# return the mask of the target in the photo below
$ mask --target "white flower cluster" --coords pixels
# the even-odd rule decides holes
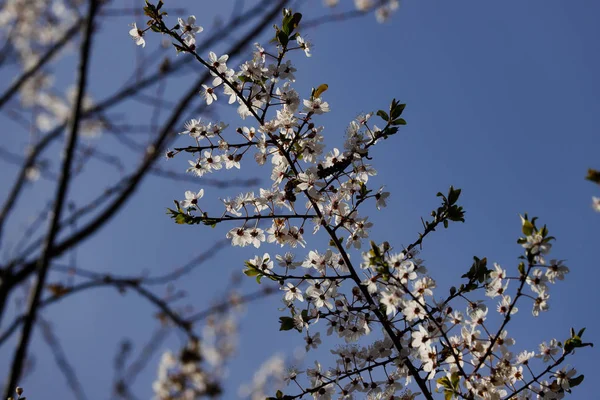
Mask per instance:
[[[290,316],[280,317],[282,330],[296,330],[304,334],[306,352],[321,346],[321,333],[335,334],[347,344],[334,351],[337,366],[324,371],[319,362],[305,371],[308,384],[303,386],[299,372],[293,369],[287,378],[303,390],[297,397],[309,394],[316,399],[330,399],[336,392],[343,399],[361,398],[380,399],[396,397],[411,399],[420,394],[431,400],[430,380],[449,398],[499,399],[511,394],[514,399],[561,398],[574,380],[575,369],[558,367],[572,350],[554,340],[540,346],[540,352],[514,352],[515,339],[509,336],[506,327],[518,301],[532,300],[534,317],[548,309],[548,287],[570,271],[560,260],[545,261],[553,240],[545,226],[539,230],[525,215],[522,219],[524,237],[518,239],[525,251],[516,276],[511,276],[497,264],[489,271],[486,260],[477,259],[465,277],[469,282],[451,290],[447,299],[434,299],[435,281],[429,276],[416,250],[426,235],[450,221],[463,221],[464,211],[456,203],[461,191],[451,188],[441,207],[432,212],[433,221],[424,221],[424,231],[416,242],[396,253],[388,242],[378,245],[371,241],[370,249],[362,252],[360,267],[350,260],[350,250],[362,249],[373,225],[358,209],[371,199],[378,210],[386,205],[389,193],[369,188],[369,178],[377,172],[368,162],[370,148],[398,131],[404,106],[394,100],[388,113],[380,109],[377,114],[385,123],[383,129],[369,123],[372,113],[358,116],[349,126],[343,148],[324,153],[323,127],[315,125],[314,118],[331,109],[322,96],[328,85],[321,85],[302,101],[293,87],[295,67],[285,56],[293,50],[303,50],[308,57],[310,46],[294,31],[301,16],[285,10],[283,28],[277,28],[277,52],[273,54],[257,44],[253,58],[242,64],[237,72],[226,67],[227,57],[210,53],[207,60],[196,54],[181,35],[165,29],[178,43],[178,50],[190,53],[214,74],[212,86],[205,86],[202,94],[209,105],[218,100],[216,90],[221,86],[230,104],[237,103],[240,118],[252,117],[257,126],[244,126],[235,130],[239,142],[227,140],[226,125],[188,121],[184,131],[197,145],[169,151],[168,158],[182,152],[202,154],[191,162],[188,171],[199,176],[223,169],[240,168],[245,153],[254,148],[256,163],[270,166],[272,186],[223,200],[225,209],[220,217],[211,217],[198,204],[205,192],[187,192],[177,211],[170,210],[177,221],[210,225],[226,221],[244,221],[226,234],[234,246],[261,246],[266,242],[294,248],[306,246],[305,223],[311,221],[314,235],[320,230],[328,235],[329,247],[325,250],[310,250],[302,262],[291,252],[272,257],[268,252],[246,261],[245,275],[270,279],[280,284],[283,302]],[[500,328],[493,328],[484,298],[498,298],[496,320],[501,320]],[[530,360],[534,355],[546,364],[540,373],[534,372]],[[358,346],[359,340],[375,332],[370,345]],[[403,391],[408,384],[416,384],[422,392]],[[272,222],[266,230],[257,226],[264,218]],[[517,287],[513,297],[507,293],[512,280]],[[523,293],[527,284],[534,295]],[[377,368],[384,372],[378,377],[373,371]],[[483,299],[474,297],[476,293],[484,293]],[[451,305],[457,302],[464,312]],[[304,199],[304,208],[297,203]]]
[[[74,37],[82,21],[77,11],[77,7],[82,1],[48,0],[6,0],[0,4],[0,31],[7,41],[5,48],[11,48],[14,52],[14,57],[21,69],[25,72],[36,66],[45,53],[60,45],[62,38],[70,35]],[[75,92],[71,87],[62,95],[54,85],[54,77],[50,69],[42,68],[24,82],[19,91],[21,103],[24,107],[35,111],[35,125],[37,129],[46,132],[66,122],[70,116]],[[82,120],[80,132],[85,136],[92,137],[98,136],[104,126],[100,119],[87,118]],[[84,111],[94,105],[91,97],[85,96],[83,106]],[[65,55],[68,51],[57,51],[53,59]],[[34,181],[38,174],[29,176]]]
[[[192,341],[182,350],[178,358],[172,352],[165,352],[162,357],[159,365],[158,374],[158,379],[154,382],[153,387],[156,399],[164,400],[176,398],[187,399],[194,399],[205,394],[211,385],[206,373],[201,369],[200,364],[202,357],[200,353],[200,346],[199,341]]]
[[[240,387],[239,394],[240,398],[244,398],[252,400],[264,400],[268,395],[268,391],[273,386],[281,386],[285,369],[285,358],[280,354],[275,354],[270,357],[258,367],[254,375],[251,383],[245,384]]]
[[[210,319],[204,330],[201,338],[191,338],[177,356],[170,351],[164,352],[159,365],[157,378],[153,385],[156,400],[187,399],[196,399],[203,396],[215,396],[221,392],[220,382],[226,375],[225,362],[234,354],[237,340],[237,326],[231,313]]]
[[[375,8],[375,15],[378,22],[382,23],[386,21],[390,18],[391,14],[397,10],[399,6],[399,0],[354,0],[354,5],[357,11],[367,12]],[[324,4],[329,7],[333,7],[337,6],[340,2],[340,0],[324,0]]]

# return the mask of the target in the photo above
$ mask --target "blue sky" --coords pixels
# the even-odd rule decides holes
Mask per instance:
[[[551,258],[564,259],[572,271],[565,281],[551,287],[551,310],[534,320],[525,301],[509,330],[521,350],[551,338],[566,339],[570,327],[587,327],[585,341],[598,342],[600,327],[595,306],[600,300],[596,248],[600,232],[600,216],[591,209],[591,195],[600,195],[599,187],[583,180],[588,167],[599,167],[597,121],[600,109],[600,53],[598,48],[600,4],[591,0],[574,2],[533,0],[525,2],[404,2],[388,24],[377,24],[372,16],[306,30],[304,34],[314,42],[313,58],[297,57],[297,89],[307,95],[311,87],[328,82],[329,89],[324,96],[333,111],[321,118],[328,147],[341,147],[346,126],[358,113],[387,108],[392,97],[408,104],[404,116],[409,124],[372,153],[378,174],[373,180],[392,193],[387,209],[371,211],[373,240],[387,240],[399,248],[415,240],[423,218],[438,205],[435,194],[453,185],[463,189],[461,201],[466,210],[466,223],[436,232],[426,242],[421,255],[443,293],[467,271],[475,254],[515,271],[521,249],[515,242],[520,233],[519,212],[537,216],[557,239]],[[187,190],[196,190],[203,186],[152,178],[147,180],[122,212],[106,228],[79,248],[76,260],[86,269],[134,274],[146,269],[155,274],[165,273],[206,250],[231,227],[177,226],[163,212]],[[100,289],[47,309],[43,316],[52,321],[90,399],[105,398],[109,392],[114,354],[122,337],[148,338],[156,325],[151,308],[130,293],[124,298],[112,290]],[[251,305],[241,323],[242,334],[238,357],[231,364],[227,398],[234,398],[238,383],[250,380],[258,362],[279,351],[288,354],[304,343],[298,334],[278,331],[279,300],[272,298]],[[94,53],[92,95],[100,100],[109,93],[117,77],[128,76],[137,50],[127,37],[129,18],[114,18],[104,26]],[[176,284],[188,293],[187,301],[200,311],[223,292],[218,288],[243,267],[243,258],[252,256],[252,250],[229,249]],[[28,399],[39,399],[48,394],[66,395],[63,381],[38,334],[32,349],[37,358],[35,371],[26,382]],[[78,203],[90,198],[119,174],[101,165],[92,165],[84,178],[76,182],[71,195]],[[45,181],[30,186],[8,227],[16,232],[52,187]],[[596,350],[588,348],[575,354],[572,364],[588,378],[575,393],[575,398],[592,398]],[[156,370],[152,363],[134,385],[140,398],[149,398]],[[112,138],[103,136],[103,148],[125,157],[128,166],[136,163]],[[233,127],[242,125],[224,103],[218,110],[219,116]],[[7,186],[17,172],[12,166],[2,164],[0,182]],[[238,194],[239,189],[230,189],[225,193],[206,187],[206,199]],[[306,18],[324,13],[316,0],[302,10]],[[129,102],[121,111],[147,119],[139,106]],[[195,12],[200,24],[210,25],[203,16],[214,13],[201,5]],[[167,89],[176,94],[187,88],[184,77]],[[57,78],[68,84],[74,77],[66,65]],[[182,339],[174,333],[163,347],[176,349]],[[263,187],[270,185],[266,170],[252,168],[247,174],[262,173]],[[25,142],[17,135],[7,135],[9,144],[17,148]],[[186,168],[184,156],[163,167]],[[243,293],[256,290],[256,283],[250,279],[243,284]],[[222,212],[216,200],[209,203],[216,214]],[[5,375],[7,365],[0,362],[0,377]],[[228,11],[232,1],[220,4]],[[6,360],[7,350],[2,348],[0,356]],[[158,36],[149,36],[148,41],[158,42]],[[280,249],[264,248],[274,253]]]

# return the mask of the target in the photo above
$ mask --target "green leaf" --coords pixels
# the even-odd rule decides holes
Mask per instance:
[[[600,171],[592,169],[588,169],[588,174],[586,177],[586,179],[590,181],[595,183],[600,184]]]
[[[392,105],[390,109],[390,116],[392,120],[395,120],[399,118],[404,110],[406,106],[406,104],[402,104],[398,103],[394,98]]]
[[[202,218],[202,223],[205,225],[210,226],[214,228],[217,224],[219,221],[216,219],[206,218]]]
[[[298,27],[302,18],[302,14],[300,13],[294,13],[292,20],[293,27],[294,29]]]
[[[381,110],[377,111],[376,115],[380,117],[385,121],[389,121],[389,117],[387,113],[385,111]]]
[[[301,311],[301,316],[303,320],[303,321],[308,322],[309,320],[309,318],[308,311],[305,309]]]
[[[522,223],[522,231],[524,235],[528,236],[532,235],[534,228],[533,224],[529,221],[527,220],[523,220]]]
[[[564,348],[564,352],[566,353],[570,353],[575,349],[581,347],[582,341],[579,339],[570,338],[565,341]]]
[[[454,189],[454,187],[452,185],[449,190],[448,198],[448,202],[450,205],[454,205],[457,201],[458,200],[461,193],[461,189]]]
[[[460,378],[459,374],[457,372],[453,372],[451,376],[451,381],[452,385],[455,390],[458,390],[459,386]]]
[[[295,328],[294,321],[295,320],[291,317],[279,317],[280,325],[280,331],[287,331],[291,330]]]
[[[453,205],[448,209],[447,213],[448,215],[448,219],[455,222],[465,222],[464,217],[465,213],[463,207],[455,205]]]
[[[526,272],[525,271],[525,264],[522,262],[520,262],[518,266],[518,270],[521,276],[525,276]]]
[[[296,13],[292,15],[286,15],[283,20],[282,26],[282,30],[289,36],[298,26],[302,18],[302,14],[298,13]]]
[[[466,274],[462,275],[462,278],[467,278],[471,282],[480,281],[478,282],[483,283],[490,271],[487,268],[487,258],[480,259],[474,255],[474,261],[470,269]]]
[[[391,122],[392,125],[405,125],[407,124],[405,120],[402,118],[398,118]]]
[[[389,128],[385,128],[381,133],[381,136],[387,139],[387,137],[397,133],[398,129],[397,127],[387,127]]]
[[[571,387],[575,387],[579,385],[583,382],[584,378],[584,375],[579,375],[579,376],[569,379],[569,386]]]
[[[576,335],[575,331],[572,327],[570,331],[571,338],[567,339],[564,344],[564,349],[565,353],[569,353],[578,348],[585,347],[589,347],[587,346],[593,347],[593,343],[582,343],[581,336],[585,330],[585,328],[581,329]]]
[[[279,31],[277,34],[277,41],[284,47],[286,47],[288,43],[289,39],[288,38],[288,34],[283,31]]]
[[[315,89],[313,89],[311,96],[311,98],[319,98],[323,92],[325,92],[328,88],[328,84],[321,84]]]
[[[477,289],[477,284],[473,283],[470,283],[465,286],[463,292],[467,293]]]
[[[243,272],[245,275],[250,277],[259,275],[260,273],[257,269],[253,269],[249,268],[250,269],[245,269]]]
[[[439,378],[436,382],[443,387],[447,389],[448,389],[452,388],[450,379],[446,376]]]

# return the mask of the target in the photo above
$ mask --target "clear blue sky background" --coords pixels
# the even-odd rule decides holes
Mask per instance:
[[[600,49],[598,45],[600,4],[594,1],[532,0],[504,2],[454,1],[435,2],[405,1],[388,24],[378,25],[372,16],[307,30],[304,34],[315,43],[312,58],[298,57],[297,89],[307,97],[312,86],[329,83],[325,97],[333,112],[321,118],[329,146],[342,146],[345,127],[358,113],[386,108],[393,97],[408,104],[404,115],[409,125],[374,152],[373,164],[380,172],[374,180],[392,193],[387,210],[372,210],[373,240],[387,240],[399,248],[413,241],[421,226],[420,219],[438,205],[435,194],[453,185],[463,189],[462,202],[467,212],[466,223],[436,233],[427,240],[421,256],[444,293],[469,267],[475,254],[515,271],[521,249],[515,242],[520,233],[519,212],[539,216],[557,238],[551,258],[565,259],[572,272],[565,281],[551,287],[551,311],[533,320],[530,305],[524,302],[509,331],[517,340],[517,349],[532,348],[543,340],[567,338],[569,327],[587,327],[586,341],[600,342],[597,247],[600,234],[600,215],[591,210],[591,195],[600,195],[600,189],[583,179],[588,167],[600,167],[597,119],[600,109]],[[118,217],[78,250],[77,261],[86,269],[134,274],[144,269],[156,274],[167,272],[211,247],[216,236],[223,237],[230,227],[175,226],[163,213],[186,190],[203,187],[156,178],[148,179]],[[155,327],[151,309],[132,294],[122,297],[102,288],[52,307],[43,312],[61,339],[90,399],[106,398],[109,394],[114,354],[122,337],[148,338]],[[277,351],[289,354],[304,343],[298,334],[278,331],[279,301],[273,298],[251,305],[241,324],[242,334],[239,355],[231,365],[226,398],[235,398],[238,384],[250,380],[257,364]],[[102,28],[94,53],[92,96],[101,100],[131,68],[137,50],[127,36],[129,18],[114,18]],[[252,256],[253,250],[227,250],[176,285],[190,294],[187,301],[201,311],[222,293],[218,285],[243,268],[243,258]],[[32,349],[37,359],[35,371],[25,383],[29,400],[66,395],[63,381],[38,334]],[[597,350],[588,348],[574,356],[573,365],[588,377],[573,398],[594,399]],[[73,189],[73,198],[82,203],[118,175],[97,164]],[[42,203],[38,197],[52,189],[44,180],[28,189],[9,227],[15,232]],[[156,369],[152,363],[134,385],[140,398],[149,398]],[[187,5],[208,30],[207,16],[217,12],[204,4]],[[5,186],[16,176],[15,167],[1,164],[0,181]],[[324,14],[320,2],[315,0],[302,10],[306,17]],[[224,105],[218,112],[233,128],[242,125]],[[206,199],[236,194],[239,189],[230,189],[227,194],[206,187]],[[66,85],[73,80],[73,69],[56,70]],[[8,134],[8,143],[17,148],[25,143],[23,136]],[[121,110],[147,118],[134,103]],[[181,338],[174,334],[164,348],[177,348]],[[257,284],[250,279],[243,286],[246,293],[255,289]],[[184,80],[168,89],[174,92],[185,90]],[[185,169],[184,157],[168,165]],[[115,141],[105,136],[103,148],[109,150]],[[265,170],[251,169],[263,173],[263,187],[270,185]],[[6,376],[7,362],[1,361],[0,376]],[[221,213],[218,202],[212,201],[212,212]],[[226,16],[232,1],[221,2]],[[280,249],[266,247],[259,249],[276,254]],[[6,360],[8,348],[2,348],[0,358]],[[160,38],[150,35],[147,41],[156,43]]]

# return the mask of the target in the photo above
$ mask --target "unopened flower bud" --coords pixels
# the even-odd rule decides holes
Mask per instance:
[[[19,387],[17,387],[16,390],[17,395],[20,396],[22,395],[24,391],[23,388]]]

